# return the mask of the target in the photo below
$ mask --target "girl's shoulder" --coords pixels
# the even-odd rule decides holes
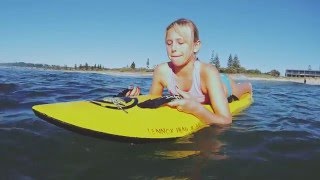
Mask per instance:
[[[201,77],[203,77],[205,79],[209,78],[209,79],[213,77],[214,76],[218,77],[219,73],[218,68],[217,70],[216,66],[213,65],[208,63],[202,62],[200,60],[200,69]]]
[[[219,73],[219,72],[216,67],[216,66],[211,64],[199,61],[200,65],[201,72],[209,73],[210,72]]]
[[[154,81],[156,81],[160,83],[163,87],[166,86],[167,86],[167,80],[169,77],[171,73],[170,72],[170,68],[168,64],[169,63],[162,63],[158,65],[157,65],[154,70],[153,77]]]
[[[169,64],[168,66],[168,62],[164,62],[166,63],[162,63],[156,66],[155,71],[157,73],[167,73],[170,69]]]
[[[169,66],[168,63],[170,62],[164,62],[159,64],[155,67],[158,68],[164,68]]]

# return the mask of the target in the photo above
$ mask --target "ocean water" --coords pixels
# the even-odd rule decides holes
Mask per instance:
[[[136,77],[112,76],[103,74],[49,71],[7,67],[0,67],[0,179],[150,179],[286,179],[320,179],[320,116],[320,87],[289,82],[251,81],[254,89],[254,103],[246,110],[235,118],[231,126],[219,127],[214,126],[203,129],[192,135],[172,141],[138,144],[101,139],[82,135],[60,128],[36,117],[31,109],[32,105],[47,103],[81,100],[87,100],[116,94],[131,84],[140,85],[143,93],[147,93],[151,83],[151,77]]]

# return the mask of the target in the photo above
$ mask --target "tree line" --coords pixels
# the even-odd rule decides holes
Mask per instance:
[[[215,65],[216,68],[222,73],[227,73],[231,74],[235,73],[254,74],[268,74],[272,76],[276,76],[276,77],[280,76],[280,72],[274,69],[269,72],[265,73],[262,73],[260,70],[256,69],[247,69],[241,66],[240,60],[236,53],[233,57],[232,54],[230,54],[227,61],[227,67],[221,67],[220,60],[220,59],[217,53],[215,54],[213,50],[209,62],[210,64]]]
[[[86,71],[93,70],[97,71],[102,70],[106,70],[106,68],[105,68],[100,64],[89,65],[88,63],[83,64],[85,65],[79,64],[80,65],[75,64],[74,67],[70,67],[66,65],[60,66],[62,65],[52,65],[36,63],[35,63],[15,62],[13,63],[0,63],[0,65],[5,66],[12,66],[21,67],[38,68],[46,69],[61,70],[88,70]]]
[[[106,70],[106,68],[105,68],[100,64],[96,65],[98,64],[95,64],[91,66],[87,63],[83,64],[85,65],[79,64],[78,67],[76,63],[74,66],[74,70],[87,70],[85,71],[91,70],[98,71],[102,70]]]
[[[233,56],[230,54],[227,61],[227,67],[222,67],[220,63],[220,60],[219,55],[214,53],[214,50],[212,50],[211,59],[210,57],[209,63],[216,66],[216,68],[220,71],[218,72],[232,74],[238,73],[249,74],[267,74],[272,76],[276,76],[276,77],[280,76],[280,72],[279,71],[274,69],[269,72],[265,73],[262,73],[260,70],[256,69],[247,69],[242,66],[241,65],[240,60],[237,54],[236,54]],[[127,69],[135,70],[136,68],[135,62],[133,61],[130,66],[131,67],[127,66]],[[147,70],[149,69],[150,61],[148,57],[146,63]]]
[[[227,67],[222,67],[220,63],[220,59],[218,55],[218,53],[214,53],[214,51],[212,51],[211,58],[209,59],[209,63],[216,66],[217,69],[222,73],[227,73],[231,74],[234,73],[255,74],[268,74],[272,76],[276,76],[276,77],[280,76],[280,72],[274,69],[269,72],[265,73],[262,73],[260,70],[256,69],[247,69],[241,66],[240,60],[237,54],[233,56],[230,54],[227,61]],[[58,65],[38,64],[21,62],[17,62],[13,63],[0,63],[0,65],[9,66],[27,67],[38,68],[48,69],[61,70],[69,70],[92,71],[98,71],[109,70],[109,68],[105,68],[100,64],[89,65],[88,63],[76,65],[78,64],[76,64],[72,67],[68,67],[67,65],[62,66]],[[150,61],[148,57],[146,63],[146,68],[136,68],[136,65],[134,61],[132,62],[130,66],[125,67],[121,68],[115,68],[115,70],[124,71],[141,71],[152,72],[153,68],[149,69]]]

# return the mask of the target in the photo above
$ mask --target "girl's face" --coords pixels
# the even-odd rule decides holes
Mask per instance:
[[[182,66],[186,64],[191,60],[195,58],[195,54],[198,50],[198,46],[200,42],[193,43],[193,37],[191,28],[187,26],[176,26],[169,29],[166,34],[166,48],[168,56],[172,63],[176,66]]]

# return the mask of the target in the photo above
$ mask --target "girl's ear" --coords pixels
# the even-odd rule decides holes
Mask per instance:
[[[201,46],[201,42],[199,39],[198,41],[194,43],[194,53],[196,53],[200,50]]]

